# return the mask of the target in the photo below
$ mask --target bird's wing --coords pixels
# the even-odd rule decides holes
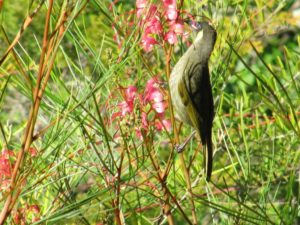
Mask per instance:
[[[180,81],[178,85],[178,90],[182,101],[185,106],[189,116],[190,120],[195,128],[197,128],[200,135],[201,141],[205,148],[204,161],[206,170],[207,180],[209,180],[211,175],[212,169],[212,158],[213,154],[211,137],[212,135],[212,124],[214,115],[214,111],[212,91],[210,80],[208,65],[207,63],[205,64],[198,63],[190,68],[184,75]]]

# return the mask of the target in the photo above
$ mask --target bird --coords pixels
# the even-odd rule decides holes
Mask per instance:
[[[184,123],[188,124],[194,128],[200,137],[203,148],[205,173],[207,182],[211,177],[213,165],[213,156],[212,133],[214,114],[214,104],[208,63],[217,38],[217,33],[213,26],[209,22],[205,21],[199,22],[193,21],[192,28],[198,32],[194,41],[178,61],[172,70],[169,81],[170,96],[171,98],[176,117]],[[182,152],[184,146],[178,146],[178,152]]]

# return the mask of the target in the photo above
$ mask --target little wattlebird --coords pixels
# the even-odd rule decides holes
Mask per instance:
[[[216,30],[207,22],[201,22],[199,23],[193,22],[193,27],[198,32],[195,40],[176,64],[171,73],[169,84],[171,97],[175,112],[181,121],[190,125],[195,128],[200,137],[204,150],[204,160],[206,179],[208,182],[211,178],[213,158],[212,133],[212,129],[214,114],[214,106],[208,63],[211,53],[213,50],[217,35]],[[178,152],[182,151],[185,144],[177,148]]]

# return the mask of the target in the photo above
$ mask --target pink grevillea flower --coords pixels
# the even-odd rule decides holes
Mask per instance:
[[[176,7],[176,0],[163,0],[164,4],[165,11],[165,15],[168,20],[176,20],[178,16],[178,13]]]
[[[176,0],[163,0],[164,6],[166,8],[176,8]]]
[[[16,225],[17,224],[22,224],[20,225],[27,224],[32,224],[33,222],[37,222],[41,219],[36,216],[40,213],[40,209],[38,205],[30,205],[26,204],[26,206],[21,208],[19,208],[15,211],[13,213],[13,219]]]
[[[179,20],[175,21],[169,21],[169,27],[170,27],[169,31],[165,34],[164,38],[168,43],[172,45],[177,43],[178,42],[177,35],[182,36],[184,36],[184,28],[183,21]]]
[[[134,107],[134,101],[137,95],[137,88],[134,86],[130,86],[125,89],[125,101],[120,102],[118,105],[119,108],[121,113],[121,116],[125,116],[127,113],[131,113],[133,111]],[[117,116],[120,114],[116,115]]]
[[[8,189],[10,185],[10,181],[12,174],[12,173],[14,166],[15,157],[16,157],[13,151],[11,151],[6,149],[2,151],[0,155],[0,190],[4,190]]]
[[[11,181],[10,178],[2,179],[0,177],[0,190],[7,190],[10,186]]]
[[[148,0],[136,0],[136,6],[138,9],[142,9],[146,7]]]
[[[159,88],[159,84],[160,82],[158,78],[156,77],[152,77],[152,78],[148,80],[146,84],[145,91],[149,92],[153,89],[155,89]]]
[[[166,108],[166,103],[161,101],[162,102],[156,102],[152,103],[152,108],[158,113],[164,113]]]
[[[176,20],[178,16],[178,14],[176,8],[167,8],[165,14],[167,19],[170,20]]]
[[[167,119],[164,119],[160,120],[156,120],[156,121],[155,125],[157,130],[159,131],[164,130],[170,131],[172,127],[171,125],[171,121]]]
[[[145,102],[149,102],[149,101],[153,100],[154,94],[157,90],[159,93],[159,79],[158,81],[157,77],[155,77],[151,78],[151,79],[147,81],[144,94],[144,98],[143,98]]]
[[[155,5],[151,5],[148,11],[145,16],[144,16],[142,21],[141,24],[144,25],[145,29],[143,32],[141,43],[143,48],[146,52],[150,52],[153,48],[158,42],[157,41],[154,37],[154,35],[160,34],[163,32],[163,28],[161,22],[159,18],[159,15],[157,15],[157,8]]]
[[[146,52],[150,52],[158,42],[157,41],[154,37],[154,35],[163,33],[163,28],[161,22],[159,18],[160,18],[157,7],[156,5],[152,4],[147,7],[147,5],[148,1],[141,0],[137,0],[136,2],[137,12],[137,17],[142,19],[140,21],[140,26],[145,28],[145,29],[142,36],[141,43],[142,47]]]
[[[12,172],[12,169],[13,165],[11,164],[10,157],[14,157],[14,156],[13,152],[5,149],[6,150],[3,150],[0,156],[0,178],[3,177],[10,177]]]
[[[128,113],[131,113],[133,110],[134,106],[133,102],[122,101],[122,102],[118,104],[119,108],[121,112],[121,115],[124,116]]]
[[[136,3],[137,13],[137,17],[142,19],[139,20],[140,25],[144,28],[142,35],[141,44],[142,48],[147,52],[152,51],[155,45],[159,44],[162,39],[172,45],[176,44],[178,42],[177,35],[184,36],[184,28],[182,20],[179,17],[179,13],[177,7],[176,0],[163,0],[157,3],[149,4],[150,0],[137,0]],[[141,15],[144,14],[144,16]]]
[[[134,130],[135,134],[138,138],[143,139],[144,135],[150,130],[150,127],[154,127],[157,131],[166,130],[170,130],[171,128],[170,122],[165,117],[165,112],[167,105],[163,93],[160,88],[160,81],[156,76],[147,81],[145,89],[143,93],[139,93],[136,87],[131,85],[126,88],[122,89],[122,95],[124,99],[119,103],[117,105],[119,109],[112,115],[111,122],[118,118],[126,124],[130,126],[134,123]],[[126,116],[129,115],[129,117]]]
[[[166,33],[164,38],[167,42],[168,40],[168,43],[172,45],[177,43],[178,39],[177,41],[177,36],[175,32],[174,31],[170,31]]]
[[[152,17],[156,14],[157,10],[157,6],[153,4],[152,4],[147,7],[148,3],[147,1],[141,0],[136,2],[137,14],[137,18],[139,18],[143,15],[142,19],[145,20]]]
[[[142,45],[143,49],[147,52],[150,52],[153,48],[156,43],[157,45],[157,42],[155,38],[148,36],[143,36],[142,39]]]
[[[153,89],[149,90],[149,95],[147,96],[147,100],[150,101],[159,102],[163,101],[163,94],[158,90],[160,89],[155,88],[151,88]]]
[[[17,224],[21,224],[21,222],[24,222],[24,225],[26,221],[24,221],[24,219],[22,215],[23,214],[19,212],[19,209],[18,211],[14,213],[13,219],[16,225]]]
[[[165,111],[166,107],[166,103],[164,102],[163,95],[160,90],[159,87],[158,80],[155,78],[151,78],[147,83],[145,90],[144,97],[144,101],[146,102],[150,102],[150,105],[151,103],[153,109],[158,113],[162,113]]]
[[[37,156],[38,153],[36,148],[32,147],[30,147],[28,151],[29,154],[33,157]]]
[[[153,17],[158,16],[159,16],[159,14],[157,6],[153,4],[151,4],[147,12],[146,11],[146,16],[144,18],[147,20]]]
[[[183,35],[184,33],[184,26],[183,21],[179,20],[175,21],[170,21],[169,24],[170,30],[177,34],[178,35]]]
[[[152,34],[161,34],[163,32],[163,28],[161,24],[161,22],[158,17],[153,17],[155,18],[151,18],[147,23],[147,26],[144,33],[145,35]]]
[[[137,16],[138,18],[143,14],[144,8],[145,8],[147,4],[147,0],[137,0],[136,3],[137,12]]]
[[[128,86],[128,87],[125,91],[126,97],[126,101],[134,101],[134,100],[137,95],[137,88],[134,86]]]

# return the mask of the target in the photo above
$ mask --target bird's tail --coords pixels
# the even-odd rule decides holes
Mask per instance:
[[[212,172],[213,164],[213,150],[211,137],[210,137],[206,139],[206,143],[204,145],[205,152],[204,153],[204,160],[205,166],[206,180],[209,181],[210,181],[211,176]]]

